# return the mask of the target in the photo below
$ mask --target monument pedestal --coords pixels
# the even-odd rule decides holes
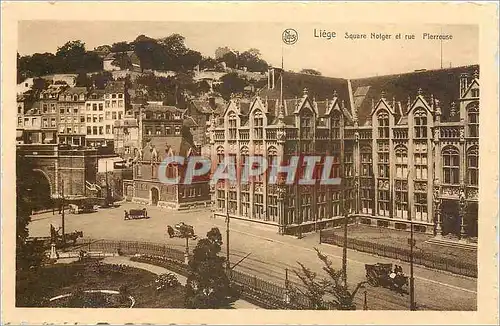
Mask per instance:
[[[52,259],[57,259],[58,257],[56,250],[56,246],[55,243],[51,243],[51,249],[49,258]]]

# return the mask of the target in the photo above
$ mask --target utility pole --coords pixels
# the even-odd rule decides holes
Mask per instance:
[[[62,214],[61,212],[62,220],[62,224],[61,222],[62,230],[62,239],[63,245],[64,247],[66,243],[65,232],[65,204],[64,185],[64,181],[65,180],[61,179],[62,185],[61,183],[62,199],[62,204],[61,202],[62,208]]]
[[[344,223],[343,228],[344,234],[342,263],[343,279],[344,285],[347,289],[347,237],[348,231],[347,233],[348,223],[349,213],[347,207],[345,199],[345,188],[344,177],[341,182],[341,190],[343,202],[342,205],[344,217]]]
[[[348,225],[348,220],[349,216],[348,211],[349,210],[345,209],[344,216],[344,232],[343,251],[342,262],[343,278],[344,286],[347,287],[347,244],[348,244],[347,240],[347,236],[348,232],[347,233]]]
[[[411,215],[412,207],[410,204],[411,203],[410,198],[410,196],[408,196],[408,216],[410,223],[410,278],[410,290],[409,288],[410,296],[410,308],[411,312],[416,310],[415,304],[414,283],[413,255],[414,243],[414,236],[413,223]],[[410,171],[408,171],[407,181],[408,183],[408,188],[409,190],[410,175]]]
[[[226,267],[228,274],[231,270],[230,266],[230,262],[229,257],[230,259],[229,233],[230,233],[229,228],[230,217],[229,216],[229,189],[227,190],[226,199]]]

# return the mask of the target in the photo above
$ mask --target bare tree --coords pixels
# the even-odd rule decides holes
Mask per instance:
[[[322,269],[326,273],[327,277],[318,278],[317,274],[303,264],[299,262],[298,263],[301,268],[299,271],[294,270],[295,275],[300,279],[303,285],[302,289],[296,286],[289,285],[288,290],[290,294],[290,300],[295,303],[298,303],[298,299],[301,295],[307,299],[309,305],[308,309],[319,310],[326,310],[330,309],[337,310],[355,310],[354,298],[358,290],[362,287],[365,282],[359,282],[353,292],[349,291],[348,286],[343,281],[343,274],[342,270],[337,270],[333,268],[331,262],[326,255],[322,254],[317,248],[315,248],[318,258],[322,261],[324,265]]]

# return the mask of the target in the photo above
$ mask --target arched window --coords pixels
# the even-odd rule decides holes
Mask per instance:
[[[389,116],[387,112],[388,111],[380,111],[377,117],[378,121],[378,131],[379,135],[378,135],[380,139],[385,139],[389,138]]]
[[[229,138],[230,140],[234,140],[236,139],[237,131],[237,117],[235,113],[234,112],[230,112],[228,118],[228,122]]]
[[[74,95],[73,97],[73,101],[78,101],[78,95]]]
[[[468,136],[471,137],[479,137],[479,115],[478,104],[479,103],[475,102],[470,104],[467,106],[468,122],[467,120],[468,132]]]
[[[330,120],[331,122],[331,135],[332,139],[340,139],[341,118],[340,114],[338,111],[334,111],[332,115]]]
[[[273,146],[268,149],[267,154],[268,165],[272,167],[276,165],[277,153],[278,155],[277,149]]]
[[[254,130],[254,138],[257,139],[262,139],[263,137],[263,115],[261,111],[260,110],[256,110],[258,111],[255,111],[253,120]]]
[[[479,147],[475,146],[468,150],[467,155],[467,181],[468,185],[474,186],[478,186],[479,170],[479,159],[478,148]]]
[[[446,184],[459,184],[460,162],[459,150],[454,147],[449,146],[444,149],[442,153],[443,163],[443,182]]]
[[[414,112],[414,138],[418,139],[427,138],[427,115],[425,110],[423,109],[416,109]]]

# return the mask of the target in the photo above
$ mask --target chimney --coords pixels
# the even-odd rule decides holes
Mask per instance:
[[[460,76],[460,96],[463,96],[466,90],[467,90],[468,84],[468,77],[469,77],[467,73],[462,73]]]

